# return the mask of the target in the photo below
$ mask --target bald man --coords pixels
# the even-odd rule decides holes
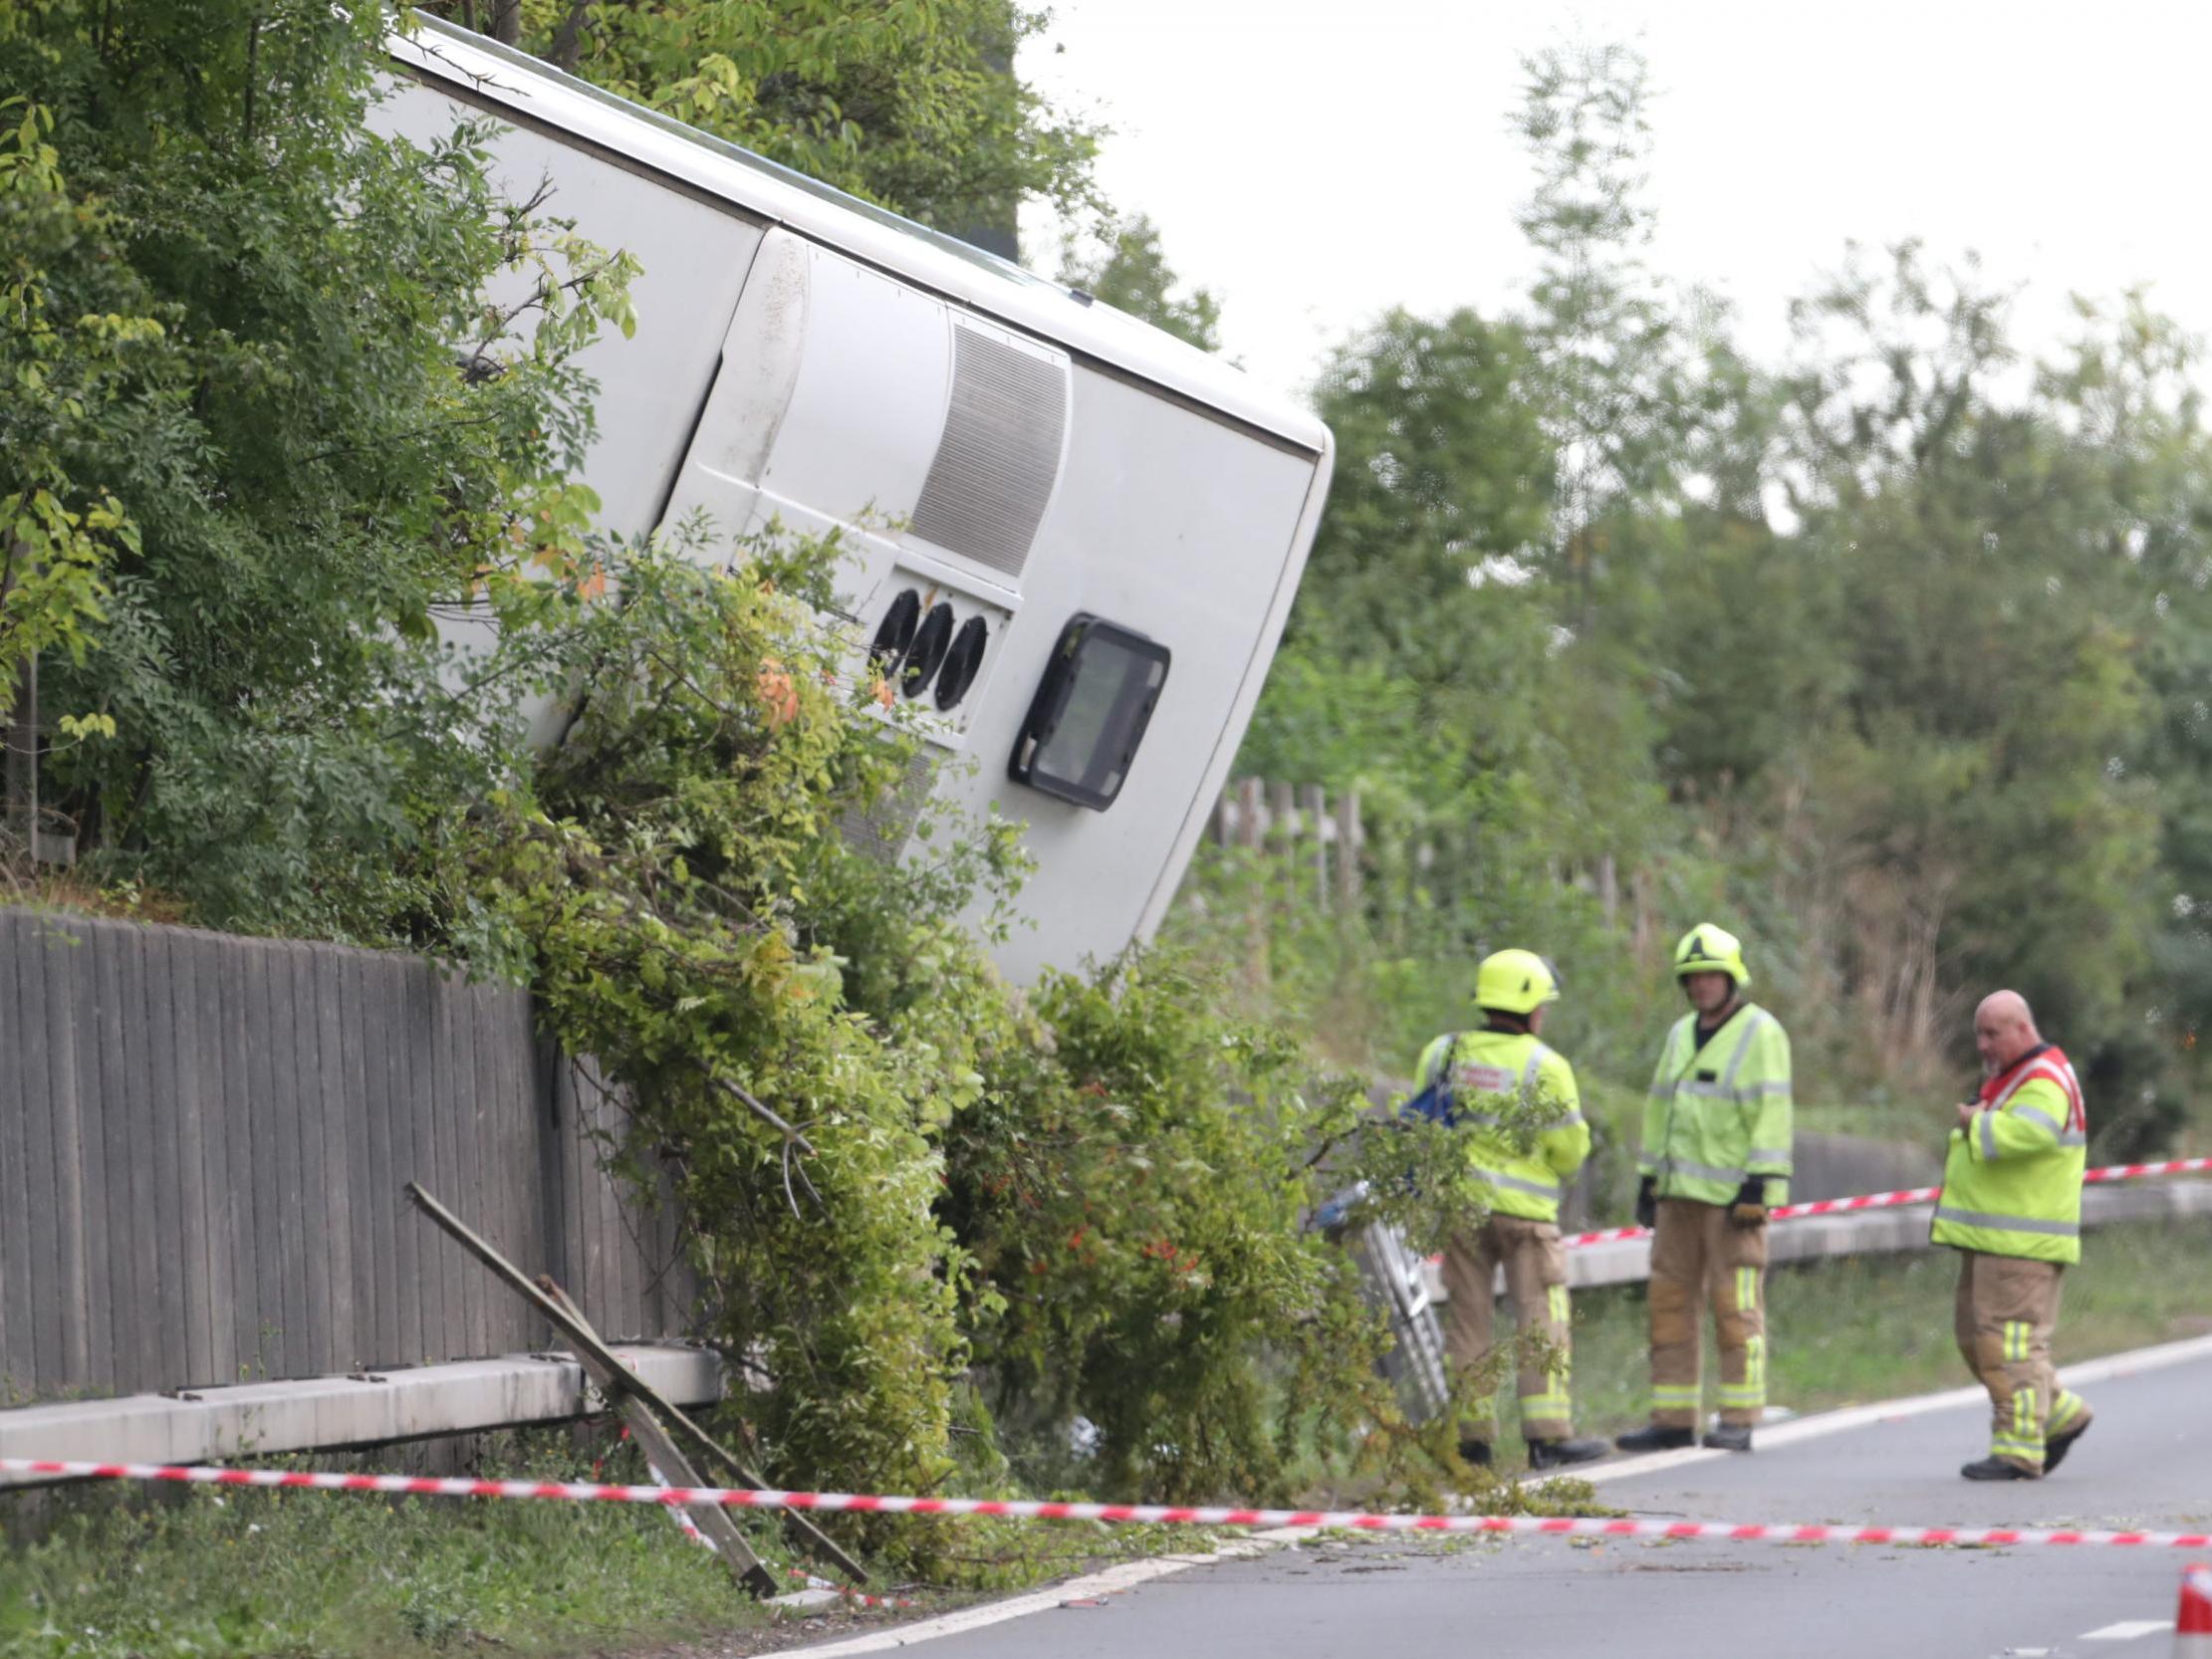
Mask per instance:
[[[2087,1402],[2057,1384],[2051,1350],[2065,1268],[2080,1260],[2080,1199],[2086,1160],[2086,1114],[2079,1079],[2061,1050],[2043,1040],[2025,998],[2006,989],[1983,999],[1973,1026],[1985,1078],[1975,1101],[1959,1104],[1931,1239],[1962,1252],[1954,1327],[1962,1356],[1993,1399],[1993,1427],[1988,1457],[1962,1467],[1961,1475],[1975,1481],[2037,1480],[2057,1467],[2091,1422]]]

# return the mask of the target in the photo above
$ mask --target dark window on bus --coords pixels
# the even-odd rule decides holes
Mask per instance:
[[[1111,805],[1126,778],[1165,683],[1170,664],[1169,648],[1129,629],[1087,613],[1078,613],[1064,629],[1019,734],[1009,766],[1011,778],[1055,797],[1102,812]]]

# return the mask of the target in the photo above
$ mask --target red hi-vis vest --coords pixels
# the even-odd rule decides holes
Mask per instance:
[[[2021,1091],[2024,1085],[2039,1077],[2052,1081],[2066,1094],[2069,1105],[2069,1118],[2072,1129],[2087,1133],[2086,1110],[2078,1075],[2063,1052],[2054,1045],[2045,1044],[2027,1054],[2007,1070],[1984,1080],[1977,1097],[1986,1106],[2001,1108]]]
[[[2080,1202],[2088,1136],[2086,1110],[2079,1077],[2061,1050],[2045,1044],[1981,1085],[1978,1110],[1969,1128],[1953,1130],[1946,1162],[1944,1187],[1931,1230],[1932,1242],[1991,1254],[2064,1263],[2080,1261]]]

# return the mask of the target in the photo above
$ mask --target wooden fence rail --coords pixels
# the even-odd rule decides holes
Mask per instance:
[[[1356,789],[1331,799],[1323,786],[1246,778],[1232,781],[1215,806],[1207,836],[1217,846],[1269,851],[1312,867],[1315,899],[1323,909],[1356,907],[1374,859]],[[1399,847],[1406,871],[1424,887],[1442,878],[1447,889],[1459,884],[1471,866],[1472,838],[1445,826],[1443,846],[1436,842],[1432,827]],[[1595,895],[1607,926],[1614,925],[1622,904],[1622,885],[1615,859],[1606,853],[1585,867],[1555,872],[1560,879]],[[1635,913],[1640,918],[1649,902],[1639,899]]]
[[[1332,803],[1323,787],[1247,778],[1233,782],[1216,805],[1209,833],[1215,844],[1253,849],[1273,847],[1311,868],[1316,900],[1325,910],[1335,906],[1350,910],[1359,902],[1365,841],[1358,792],[1347,791]]]

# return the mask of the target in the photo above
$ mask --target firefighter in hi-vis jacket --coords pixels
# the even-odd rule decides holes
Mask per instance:
[[[2052,1348],[2065,1268],[2080,1260],[2081,1195],[2087,1156],[2086,1111],[2080,1081],[2062,1050],[2043,1041],[2027,1002],[2009,989],[1985,998],[1975,1014],[1975,1039],[1986,1076],[1975,1101],[1960,1104],[1949,1144],[1942,1194],[1932,1223],[1931,1242],[1961,1251],[1961,1272],[1955,1305],[1955,1335],[1969,1368],[1992,1396],[1993,1422],[1989,1454],[1960,1471],[1970,1481],[2034,1480],[2055,1469],[2091,1423],[2088,1403],[2056,1381]]]
[[[1485,1020],[1481,1030],[1440,1036],[1423,1053],[1417,1069],[1421,1087],[1448,1098],[1450,1120],[1467,1130],[1468,1156],[1489,1190],[1490,1213],[1479,1225],[1453,1232],[1445,1244],[1446,1349],[1458,1368],[1476,1366],[1492,1347],[1494,1276],[1501,1266],[1518,1320],[1543,1331],[1551,1351],[1551,1363],[1525,1362],[1518,1376],[1521,1423],[1532,1467],[1543,1469],[1591,1461],[1609,1452],[1605,1441],[1573,1436],[1569,1390],[1570,1310],[1565,1252],[1557,1222],[1563,1186],[1578,1173],[1593,1143],[1570,1063],[1536,1036],[1548,1007],[1561,996],[1557,975],[1545,959],[1524,949],[1494,952],[1478,966],[1475,1000]],[[1486,1405],[1459,1425],[1459,1452],[1470,1463],[1490,1465],[1496,1430]],[[1514,1107],[1526,1138],[1507,1132],[1500,1113]]]
[[[1692,1009],[1669,1031],[1644,1111],[1637,1221],[1653,1229],[1648,1300],[1652,1396],[1650,1426],[1616,1438],[1622,1451],[1649,1451],[1694,1445],[1701,1406],[1701,1303],[1709,1292],[1720,1353],[1719,1426],[1703,1438],[1706,1446],[1747,1452],[1764,1409],[1767,1346],[1763,1289],[1769,1210],[1787,1202],[1792,1162],[1792,1090],[1790,1042],[1776,1018],[1744,998],[1750,979],[1739,939],[1707,924],[1691,930],[1678,944],[1673,968]]]

